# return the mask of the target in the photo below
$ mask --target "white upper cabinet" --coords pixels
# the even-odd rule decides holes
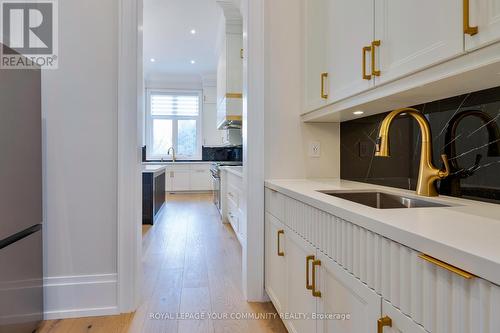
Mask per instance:
[[[374,46],[376,63],[375,70],[380,70],[380,76],[376,76],[377,82],[387,82],[458,55],[463,52],[463,27],[462,2],[457,0],[422,0],[418,1],[410,0],[375,0],[375,40],[380,40],[380,46]]]
[[[216,86],[204,86],[203,89],[203,103],[206,104],[216,104],[217,102],[217,90]]]
[[[467,17],[467,11],[464,16],[469,18],[468,27],[473,28],[466,34],[465,41],[466,49],[469,50],[500,40],[500,0],[469,0],[469,14]],[[467,4],[467,0],[463,2],[466,7]]]
[[[334,102],[351,96],[368,89],[373,86],[369,59],[370,55],[368,50],[374,37],[374,13],[373,0],[360,0],[356,1],[336,0],[328,0],[325,10],[328,16],[326,28],[327,34],[327,42],[325,46],[327,51],[327,67],[329,87],[329,101]],[[365,68],[365,75],[363,75],[363,58],[366,57]],[[362,51],[364,47],[366,52]]]
[[[328,91],[327,54],[326,50],[327,40],[327,27],[328,14],[326,10],[328,7],[328,0],[307,0],[303,2],[304,22],[304,58],[305,62],[304,73],[304,104],[304,108],[308,111],[314,110],[327,104],[329,100]]]
[[[345,314],[350,316],[350,318],[327,318],[318,321],[318,332],[323,333],[335,332],[350,333],[372,333],[377,325],[377,322],[380,318],[381,297],[341,267],[330,258],[318,251],[318,258],[321,262],[321,267],[318,274],[320,282],[321,298],[318,299],[318,314]]]

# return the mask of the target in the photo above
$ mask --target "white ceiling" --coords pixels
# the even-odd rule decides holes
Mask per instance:
[[[143,25],[144,41],[144,70],[146,79],[153,77],[173,75],[202,75],[215,73],[217,64],[215,45],[216,45],[217,34],[222,18],[222,11],[217,5],[215,0],[144,0],[144,21]],[[191,29],[196,29],[196,34],[190,34]],[[151,57],[155,59],[154,63],[150,61]],[[191,60],[195,60],[196,64],[191,64]]]

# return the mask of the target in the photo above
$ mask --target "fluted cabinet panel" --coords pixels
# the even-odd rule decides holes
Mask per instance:
[[[431,333],[500,333],[500,287],[482,279],[478,278],[467,280],[421,259],[418,252],[359,226],[291,198],[285,197],[283,223],[316,248],[336,262],[351,274],[372,289],[405,315]]]

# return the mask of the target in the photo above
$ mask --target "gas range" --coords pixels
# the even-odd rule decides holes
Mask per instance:
[[[212,163],[210,170],[214,178],[215,177],[220,178],[220,169],[218,169],[222,166],[241,166],[243,165],[241,161],[219,161],[221,162],[216,162]]]

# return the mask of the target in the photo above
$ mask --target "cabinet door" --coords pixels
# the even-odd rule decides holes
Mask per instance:
[[[217,102],[217,88],[214,86],[207,86],[203,87],[203,103],[210,104],[216,104]]]
[[[190,171],[188,170],[173,170],[173,178],[171,179],[172,183],[172,191],[189,191],[190,189]]]
[[[466,49],[469,50],[500,40],[500,0],[469,0],[470,8],[470,25],[478,27],[478,33],[472,36],[466,34],[465,36]]]
[[[265,238],[265,288],[275,307],[278,313],[282,313],[286,311],[287,298],[286,289],[286,259],[288,255],[285,233],[285,226],[269,213],[266,213]]]
[[[328,41],[327,36],[327,27],[328,17],[327,13],[329,0],[307,0],[303,2],[304,28],[303,34],[304,42],[304,81],[305,97],[304,104],[305,112],[311,111],[326,105],[328,101],[328,97],[323,94],[322,87],[326,95],[328,92],[328,77],[323,77],[322,74],[327,72],[327,55],[325,47]]]
[[[386,317],[390,318],[391,326],[392,327],[386,326],[382,329],[384,333],[426,333],[423,327],[419,325],[412,320],[390,304],[384,300],[382,302],[382,317],[380,318]]]
[[[190,185],[190,189],[194,191],[207,191],[211,190],[211,177],[210,172],[208,168],[202,169],[204,168],[194,168],[191,172]]]
[[[226,44],[224,41],[221,45],[221,48],[218,60],[217,73],[217,101],[216,103],[218,108],[224,99],[227,91],[227,82],[226,80],[227,72],[226,57],[227,59],[226,50]]]
[[[227,79],[227,84],[225,93],[242,93],[243,89],[243,60],[241,56],[241,50],[243,46],[243,38],[241,33],[234,34],[230,33],[226,34],[227,60],[227,73],[226,71]]]
[[[377,325],[377,322],[380,317],[381,301],[381,297],[352,275],[334,261],[322,253],[318,252],[318,257],[321,261],[321,268],[318,274],[319,285],[321,286],[320,291],[322,295],[318,302],[318,316],[336,314],[341,315],[349,315],[351,318],[337,318],[327,317],[318,319],[318,332],[327,333],[333,332],[352,333],[374,333]]]
[[[375,67],[382,73],[377,78],[377,82],[386,82],[425,68],[431,65],[436,64],[463,52],[464,48],[463,39],[463,28],[462,1],[452,0],[443,0],[439,1],[429,0],[416,1],[412,0],[375,0],[375,40],[380,40],[380,46],[375,48],[376,63]]]
[[[222,135],[221,131],[217,129],[217,109],[216,104],[203,104],[203,146],[214,146],[221,145],[221,135]]]
[[[335,101],[354,95],[368,89],[373,86],[373,80],[368,80],[363,78],[363,47],[370,45],[373,40],[374,34],[374,11],[373,0],[345,1],[347,0],[329,0],[327,9],[328,13],[327,37],[328,41],[326,44],[328,63],[329,99]],[[366,71],[370,71],[369,61],[367,61]],[[369,53],[367,52],[365,57],[369,58]]]
[[[293,314],[305,314],[311,317],[316,311],[316,297],[312,296],[312,291],[306,288],[306,265],[307,257],[316,254],[316,250],[306,241],[289,229],[285,229],[286,247],[286,274],[287,278],[286,289],[287,299],[286,312]],[[295,318],[287,321],[289,329],[295,333],[308,333],[316,331],[316,321],[311,318]],[[312,268],[312,262],[309,260],[309,267]],[[310,278],[312,273],[310,268]]]

